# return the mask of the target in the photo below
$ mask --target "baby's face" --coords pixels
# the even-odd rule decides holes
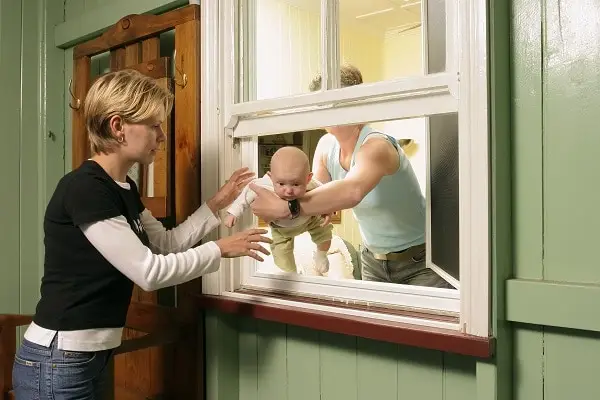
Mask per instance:
[[[281,198],[285,200],[293,200],[301,197],[306,193],[307,185],[311,178],[311,174],[306,175],[302,172],[292,170],[282,171],[276,169],[271,171],[270,175],[273,182],[275,193]]]

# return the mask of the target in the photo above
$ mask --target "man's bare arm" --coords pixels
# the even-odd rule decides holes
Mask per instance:
[[[354,207],[379,183],[384,176],[394,173],[398,169],[399,157],[397,150],[384,138],[373,138],[364,143],[356,155],[354,165],[343,180],[339,180],[327,183],[320,187],[308,192],[300,199],[301,215],[316,215],[329,213]]]

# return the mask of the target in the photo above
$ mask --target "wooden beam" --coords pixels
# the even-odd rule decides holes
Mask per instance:
[[[170,77],[171,75],[169,68],[170,57],[161,57],[159,58],[142,62],[135,65],[131,65],[124,68],[135,70],[143,74],[156,79],[164,77]],[[107,74],[102,74],[95,77],[94,81],[103,76]]]
[[[134,14],[128,15],[122,18],[114,25],[97,38],[78,45],[74,49],[74,57],[91,56],[120,47],[127,45],[135,41],[160,34],[161,33],[173,29],[177,26],[193,20],[199,20],[200,14],[200,7],[197,5],[188,5],[188,6],[173,10],[161,15]]]
[[[189,0],[128,0],[119,2],[107,2],[102,5],[98,5],[81,13],[75,18],[70,18],[66,21],[59,23],[49,30],[53,31],[54,43],[51,45],[62,49],[72,48],[78,44],[91,40],[99,36],[108,28],[114,24],[117,19],[125,15],[138,14],[151,14],[158,15],[189,4]],[[63,9],[61,8],[60,12],[61,18],[63,15]]]

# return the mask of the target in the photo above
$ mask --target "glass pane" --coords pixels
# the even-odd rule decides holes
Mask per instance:
[[[444,72],[446,68],[446,23],[445,0],[427,0],[427,57],[428,61],[427,66],[427,70],[429,74]]]
[[[431,214],[431,241],[430,245],[432,262],[455,278],[459,279],[459,179],[458,156],[458,114],[453,114],[430,117],[429,121],[430,176]]]
[[[241,32],[246,32],[240,44],[246,65],[242,65],[243,75],[247,74],[248,79],[245,83],[243,100],[257,100],[289,96],[308,92],[311,79],[319,73],[321,68],[321,41],[320,0],[251,0],[247,2],[248,7],[242,20]]]
[[[340,64],[354,66],[361,72],[363,82],[374,82],[421,75],[425,74],[424,61],[423,35],[422,0],[340,0]],[[429,44],[435,39],[435,47],[428,46],[427,58],[433,58],[441,68],[432,69],[429,73],[445,71],[445,21],[444,0],[428,0],[428,18],[434,18],[428,25]],[[342,75],[342,86],[353,85],[356,79],[345,82]]]
[[[255,222],[268,229],[273,240],[272,254],[261,263],[257,263],[257,271],[284,279],[324,279],[333,284],[342,281],[370,281],[369,285],[404,284],[425,286],[450,287],[447,283],[432,270],[426,268],[426,204],[425,197],[427,182],[427,124],[424,118],[374,122],[366,125],[347,125],[300,132],[292,132],[258,137],[256,142],[258,158],[254,167],[263,184],[269,187],[280,197],[288,200],[301,197],[312,190],[314,195],[320,191],[321,205],[333,208],[324,212],[337,211],[331,227],[321,228],[321,216],[274,222],[268,225],[255,218]],[[365,195],[357,206],[352,207],[348,198],[344,199],[347,190],[336,190],[340,185],[327,185],[329,181],[343,180],[350,169],[358,167],[352,161],[363,148],[366,139],[383,146],[389,146],[389,159],[378,158],[377,163],[389,163],[389,172],[374,189]],[[314,184],[313,179],[320,181],[324,187]],[[366,165],[364,170],[377,170]]]

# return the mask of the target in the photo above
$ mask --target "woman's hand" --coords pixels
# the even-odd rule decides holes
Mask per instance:
[[[243,256],[248,256],[260,261],[265,261],[257,252],[261,252],[269,256],[269,251],[259,244],[259,242],[268,243],[272,243],[271,239],[262,235],[267,233],[269,231],[262,229],[251,229],[220,239],[215,242],[221,250],[221,256],[225,258],[233,258]]]
[[[229,206],[240,194],[246,185],[254,178],[255,174],[254,172],[250,172],[246,166],[235,171],[231,176],[212,198],[207,201],[207,205],[215,215],[219,211]]]
[[[249,188],[256,193],[256,197],[251,206],[252,212],[263,220],[268,223],[275,220],[282,219],[288,219],[291,215],[289,208],[288,202],[280,198],[273,192],[265,188],[259,186],[252,183]]]

